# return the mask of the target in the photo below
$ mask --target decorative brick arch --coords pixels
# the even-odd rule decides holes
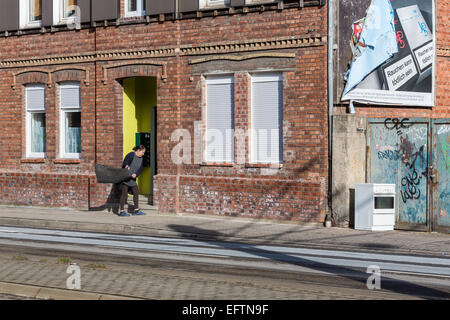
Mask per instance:
[[[106,85],[109,80],[114,79],[119,79],[142,76],[143,77],[155,77],[159,78],[165,82],[167,81],[167,63],[163,61],[137,61],[127,62],[115,64],[107,64],[102,67],[103,71],[103,77],[102,82]]]
[[[38,69],[27,69],[13,74],[13,81],[11,85],[12,89],[15,91],[17,84],[25,84],[40,83],[47,84],[48,87],[51,87],[51,75],[50,71],[46,70]]]
[[[88,86],[90,85],[90,74],[88,69],[83,67],[62,67],[53,70],[51,74],[52,78],[51,80],[57,83],[65,81],[71,81],[84,82],[85,85]]]
[[[84,82],[86,86],[90,86],[90,80],[89,69],[82,67],[62,67],[51,70],[35,69],[29,69],[23,70],[17,73],[13,74],[13,81],[11,86],[14,91],[18,83],[22,84],[39,83],[45,83],[49,87],[51,87],[53,83],[56,83],[64,81],[73,81]]]

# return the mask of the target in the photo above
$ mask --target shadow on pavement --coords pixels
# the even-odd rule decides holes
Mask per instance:
[[[274,261],[293,264],[297,266],[304,267],[346,278],[361,283],[365,288],[368,279],[370,275],[357,269],[338,266],[330,264],[313,261],[307,258],[302,258],[259,248],[255,245],[242,243],[223,242],[230,235],[225,235],[217,231],[202,229],[193,226],[175,225],[173,224],[168,227],[178,233],[183,237],[207,244],[215,245],[227,249],[239,251],[259,257],[262,257]],[[382,289],[396,293],[426,299],[449,299],[449,293],[402,280],[382,276],[381,284]],[[198,239],[199,235],[204,235],[209,240]]]

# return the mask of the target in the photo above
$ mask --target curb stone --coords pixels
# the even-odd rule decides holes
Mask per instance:
[[[18,296],[22,296],[30,298],[34,298],[40,300],[143,300],[143,298],[122,296],[98,293],[72,290],[55,288],[51,288],[29,285],[4,282],[0,282],[0,293]]]

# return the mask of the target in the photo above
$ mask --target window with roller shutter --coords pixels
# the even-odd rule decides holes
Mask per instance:
[[[61,84],[59,88],[60,118],[60,158],[67,158],[76,159],[81,157],[81,112],[80,89],[80,84],[77,82],[66,82]]]
[[[234,162],[234,79],[233,75],[218,76],[208,77],[206,81],[206,133],[205,137],[206,149],[206,162],[217,163],[230,163]]]
[[[25,86],[25,97],[26,119],[26,158],[45,158],[46,142],[46,118],[45,95],[45,84],[31,84]]]
[[[251,138],[250,142],[251,146],[251,162],[255,163],[278,164],[282,163],[282,112],[283,90],[283,81],[282,74],[275,73],[252,74],[251,87]]]

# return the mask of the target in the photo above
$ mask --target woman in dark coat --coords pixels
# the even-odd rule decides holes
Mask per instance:
[[[142,173],[143,167],[143,157],[145,153],[145,147],[142,145],[133,148],[133,152],[127,154],[123,162],[122,168],[127,168],[133,176],[129,179],[121,183],[120,211],[119,216],[123,217],[130,216],[130,215],[126,213],[124,209],[125,203],[127,199],[128,193],[130,187],[133,195],[134,207],[134,211],[133,215],[144,215],[146,214],[139,209],[139,190],[136,181],[137,177]]]

